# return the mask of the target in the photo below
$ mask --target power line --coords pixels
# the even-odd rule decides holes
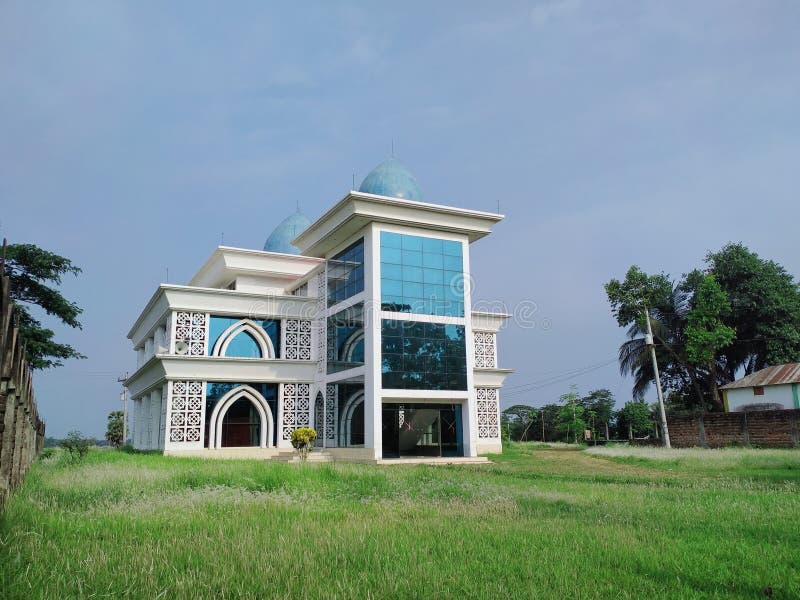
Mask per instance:
[[[576,377],[598,370],[616,362],[616,357],[607,361],[564,373],[564,374],[537,381],[519,385],[514,387],[513,390],[502,394],[506,398],[522,395],[536,390],[567,381]]]

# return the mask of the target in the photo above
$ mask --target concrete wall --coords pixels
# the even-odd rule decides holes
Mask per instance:
[[[798,399],[797,384],[786,384],[782,385],[772,385],[763,387],[764,395],[754,395],[754,387],[740,388],[736,388],[723,391],[726,397],[727,403],[727,410],[731,412],[740,411],[745,407],[757,404],[776,404],[781,406],[785,409],[792,409],[799,408]]]
[[[800,421],[800,409],[747,412],[712,413],[696,416],[668,416],[668,425],[671,442],[674,447],[691,447],[698,446],[715,448],[733,445],[747,445],[780,448],[800,447],[800,437],[797,432]]]

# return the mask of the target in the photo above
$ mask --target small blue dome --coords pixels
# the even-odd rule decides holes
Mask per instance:
[[[298,255],[300,252],[298,248],[290,243],[291,241],[311,224],[310,220],[298,211],[284,220],[274,229],[265,242],[263,250],[266,251]]]
[[[422,194],[415,178],[400,162],[392,158],[375,167],[366,177],[361,184],[358,191],[366,193],[420,201],[422,200]]]

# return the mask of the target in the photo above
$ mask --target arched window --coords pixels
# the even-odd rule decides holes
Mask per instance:
[[[266,332],[254,322],[248,319],[242,319],[232,325],[222,332],[215,343],[211,352],[211,356],[219,356],[249,358],[275,358],[275,351],[272,342]]]
[[[252,358],[263,358],[261,348],[252,334],[245,330],[242,330],[231,339],[225,351],[224,356],[229,357]]]

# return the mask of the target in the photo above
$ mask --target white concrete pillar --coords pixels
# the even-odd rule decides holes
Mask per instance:
[[[149,438],[150,428],[149,424],[150,402],[150,395],[148,394],[143,396],[141,401],[140,418],[141,425],[140,438],[140,448],[144,450],[149,449]]]
[[[146,339],[144,347],[145,349],[145,362],[151,358],[154,354],[153,341],[154,343],[153,336]]]
[[[165,449],[166,439],[166,419],[168,396],[169,382],[166,382],[164,386],[161,389],[162,392],[161,397],[161,409],[159,417],[158,449],[163,450]]]
[[[155,330],[154,337],[154,354],[160,354],[165,353],[167,350],[165,342],[165,332],[164,327],[159,327]]]
[[[133,400],[133,415],[132,440],[134,448],[140,449],[141,445],[140,441],[141,437],[141,398],[137,398]]]
[[[159,424],[161,409],[161,388],[152,389],[150,396],[150,408],[148,416],[149,431],[148,446],[149,449],[157,449],[159,445],[158,437],[159,431]]]
[[[380,234],[377,227],[374,223],[365,231],[364,242],[365,303],[364,312],[365,346],[365,357],[380,357],[381,329],[380,298],[378,294],[380,289]],[[365,371],[364,394],[364,406],[365,448],[372,450],[375,459],[382,458],[382,398],[381,393],[382,383],[381,364],[379,360],[371,360]]]
[[[464,455],[470,457],[477,456],[478,435],[477,408],[477,401],[473,375],[475,346],[471,318],[471,287],[469,247],[468,241],[464,240],[462,244],[464,283],[464,304],[467,382],[467,398],[463,407],[467,410],[462,410],[462,421],[464,429]]]

